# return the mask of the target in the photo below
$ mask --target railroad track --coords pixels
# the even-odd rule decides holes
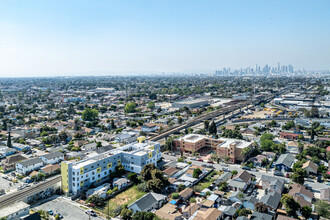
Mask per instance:
[[[208,120],[221,115],[229,113],[249,105],[253,104],[253,102],[251,101],[245,101],[247,102],[243,102],[217,110],[213,112],[200,116],[190,121],[187,121],[185,124],[174,127],[162,133],[149,138],[150,141],[155,141],[159,140],[185,128],[190,127],[199,123],[205,120]],[[269,96],[271,97],[267,97],[264,101],[268,101],[275,97],[273,96]]]
[[[44,182],[40,183],[36,185],[33,185],[20,191],[6,195],[0,197],[0,208],[11,205],[12,204],[23,200],[30,196],[40,192],[45,189],[61,181],[61,176],[57,176],[53,178]]]

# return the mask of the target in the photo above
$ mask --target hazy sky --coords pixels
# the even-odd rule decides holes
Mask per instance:
[[[106,0],[28,0],[0,0],[0,77],[19,76],[61,75],[79,73],[108,72],[155,71],[167,72],[176,71],[213,70],[227,66],[234,68],[266,64],[277,65],[278,61],[284,64],[293,64],[296,68],[317,69],[330,69],[330,0],[295,0],[229,0],[225,1],[217,0],[120,0],[116,1]]]

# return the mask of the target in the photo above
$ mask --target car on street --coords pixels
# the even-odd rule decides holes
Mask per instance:
[[[49,210],[47,211],[49,215],[53,215],[54,214],[52,210]]]
[[[98,215],[92,210],[87,210],[85,213],[91,216],[95,217]]]
[[[330,182],[327,182],[326,185],[330,186]]]
[[[241,168],[244,170],[252,170],[250,169],[252,168],[245,166]]]
[[[283,173],[279,171],[275,171],[274,174],[276,176],[284,176],[284,174]]]
[[[196,157],[191,157],[190,160],[196,160]]]
[[[215,162],[211,161],[207,161],[207,163],[209,163],[213,164]]]
[[[198,161],[202,162],[204,161],[200,158],[196,159],[196,161]]]

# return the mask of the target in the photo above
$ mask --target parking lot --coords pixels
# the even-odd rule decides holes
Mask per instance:
[[[87,219],[85,220],[91,219],[100,220],[105,218],[97,217],[90,217],[86,214],[84,209],[79,206],[79,204],[73,202],[68,200],[68,199],[61,197],[59,197],[52,200],[50,200],[36,207],[35,208],[39,210],[44,210],[46,211],[51,210],[55,213],[60,213],[63,217],[63,219],[74,220],[82,220]]]
[[[4,174],[0,174],[0,189],[3,189],[7,192],[5,193],[9,193],[9,189],[11,192],[16,191],[17,187],[21,184],[19,183],[15,183],[7,179],[1,178],[6,175]]]

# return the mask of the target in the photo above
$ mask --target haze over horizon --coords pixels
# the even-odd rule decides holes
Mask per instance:
[[[213,0],[199,1],[187,0],[177,1],[173,0],[163,1],[144,0],[140,1],[88,1],[84,0],[68,1],[25,1],[0,1],[0,77],[24,76],[89,75],[93,73],[124,73],[149,71],[158,72],[182,72],[204,70],[212,71],[223,67],[240,68],[257,65],[292,64],[296,69],[319,70],[330,70],[330,16],[328,12],[330,1],[325,0],[316,2],[304,0],[296,1],[266,1],[262,0],[240,1],[220,1]]]

